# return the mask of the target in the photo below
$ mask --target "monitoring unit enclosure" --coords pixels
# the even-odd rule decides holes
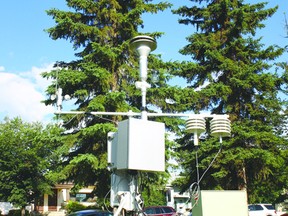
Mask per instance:
[[[233,215],[234,216],[248,216],[247,197],[246,191],[242,190],[223,190],[225,191],[217,190],[202,190],[199,195],[198,202],[192,209],[192,215],[199,216],[209,216],[214,215],[229,216]],[[192,201],[192,206],[195,200],[190,200]]]
[[[132,118],[127,119],[118,123],[118,131],[114,133],[108,133],[108,162],[111,166],[112,169],[124,170],[126,169],[131,170],[154,171],[165,171],[165,125],[164,123]]]

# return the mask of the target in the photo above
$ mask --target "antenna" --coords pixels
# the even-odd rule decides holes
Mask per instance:
[[[284,12],[285,23],[286,37],[284,38],[288,38],[288,24],[286,16],[286,13]]]

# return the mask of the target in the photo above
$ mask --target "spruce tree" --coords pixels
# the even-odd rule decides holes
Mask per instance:
[[[70,11],[64,11],[56,9],[47,10],[48,15],[53,17],[57,25],[46,30],[53,40],[64,39],[70,41],[75,49],[76,60],[68,62],[59,61],[55,65],[55,70],[43,74],[44,77],[54,79],[54,83],[47,89],[47,96],[52,95],[59,86],[63,89],[63,95],[69,94],[75,102],[75,110],[89,112],[97,111],[110,112],[126,112],[130,110],[140,113],[141,103],[141,91],[135,87],[135,82],[139,80],[139,68],[138,64],[139,58],[129,47],[130,40],[139,34],[138,29],[144,25],[140,15],[144,13],[156,13],[169,7],[169,3],[162,3],[152,4],[150,0],[66,0]],[[107,169],[107,133],[117,129],[117,123],[127,118],[127,116],[110,116],[106,115],[98,116],[84,114],[82,115],[57,115],[64,121],[63,126],[70,131],[70,152],[63,156],[64,160],[63,168],[59,172],[59,179],[73,181],[78,187],[90,185],[96,185],[96,195],[103,198],[109,190],[110,184],[110,173]],[[148,60],[148,83],[152,85],[147,92],[147,112],[159,111],[166,112],[174,112],[176,105],[166,103],[165,98],[171,98],[177,102],[186,102],[181,106],[176,109],[183,109],[189,103],[180,96],[188,93],[175,86],[169,86],[168,81],[173,77],[169,71],[172,64],[163,62],[160,56],[151,53]],[[159,177],[158,173],[143,173],[142,186],[151,186],[150,190],[165,189],[165,177]],[[177,129],[177,123],[182,120],[156,117],[148,120],[165,122],[167,131]],[[145,34],[157,39],[163,33],[155,32]],[[46,99],[45,104],[56,104],[50,99]],[[167,151],[167,159],[170,153]]]
[[[286,85],[284,70],[276,70],[273,64],[283,52],[283,48],[271,45],[265,47],[260,38],[255,37],[257,30],[265,27],[263,22],[274,14],[278,7],[265,9],[266,3],[246,4],[241,0],[192,0],[194,7],[183,6],[173,12],[181,16],[179,23],[196,27],[196,32],[187,37],[188,44],[179,51],[184,55],[191,56],[191,62],[182,65],[182,70],[177,75],[187,80],[189,88],[195,89],[198,98],[193,106],[197,112],[209,111],[214,114],[229,114],[232,125],[232,134],[230,138],[225,139],[222,146],[214,139],[205,139],[201,142],[198,154],[200,177],[206,171],[205,175],[201,180],[200,185],[201,189],[247,190],[249,202],[273,202],[281,193],[286,183],[283,174],[286,159],[285,154],[282,150],[287,148],[287,143],[283,135],[283,124],[285,124],[284,101],[279,95]],[[178,149],[182,156],[180,161],[185,169],[185,178],[181,180],[182,189],[186,190],[196,180],[197,172],[195,165],[196,152],[187,136],[179,140],[182,147]],[[221,152],[208,171],[207,168],[220,148]]]

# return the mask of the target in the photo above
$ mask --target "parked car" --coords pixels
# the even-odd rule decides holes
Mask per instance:
[[[169,206],[148,206],[150,207],[145,207],[144,210],[145,214],[146,214],[150,216],[177,216],[176,210],[173,208]]]
[[[273,205],[271,204],[251,204],[247,206],[249,207],[248,208],[249,216],[277,216],[277,213]]]
[[[88,209],[90,210],[86,209],[88,210],[83,210],[74,212],[69,214],[68,216],[113,216],[113,213],[108,211],[106,211],[95,209]]]

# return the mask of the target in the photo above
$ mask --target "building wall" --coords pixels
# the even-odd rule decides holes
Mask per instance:
[[[48,212],[55,211],[59,211],[64,210],[64,207],[66,204],[70,199],[70,191],[71,187],[63,188],[58,188],[60,187],[53,189],[54,190],[54,194],[51,196],[46,195],[48,194],[44,194],[43,199],[43,206],[39,206],[39,211],[43,213]]]
[[[179,189],[171,187],[167,187],[166,194],[167,206],[171,206],[172,207],[178,212],[180,212],[187,209],[191,209],[192,207],[192,205],[190,199],[189,193],[186,192],[186,193],[181,194]]]

